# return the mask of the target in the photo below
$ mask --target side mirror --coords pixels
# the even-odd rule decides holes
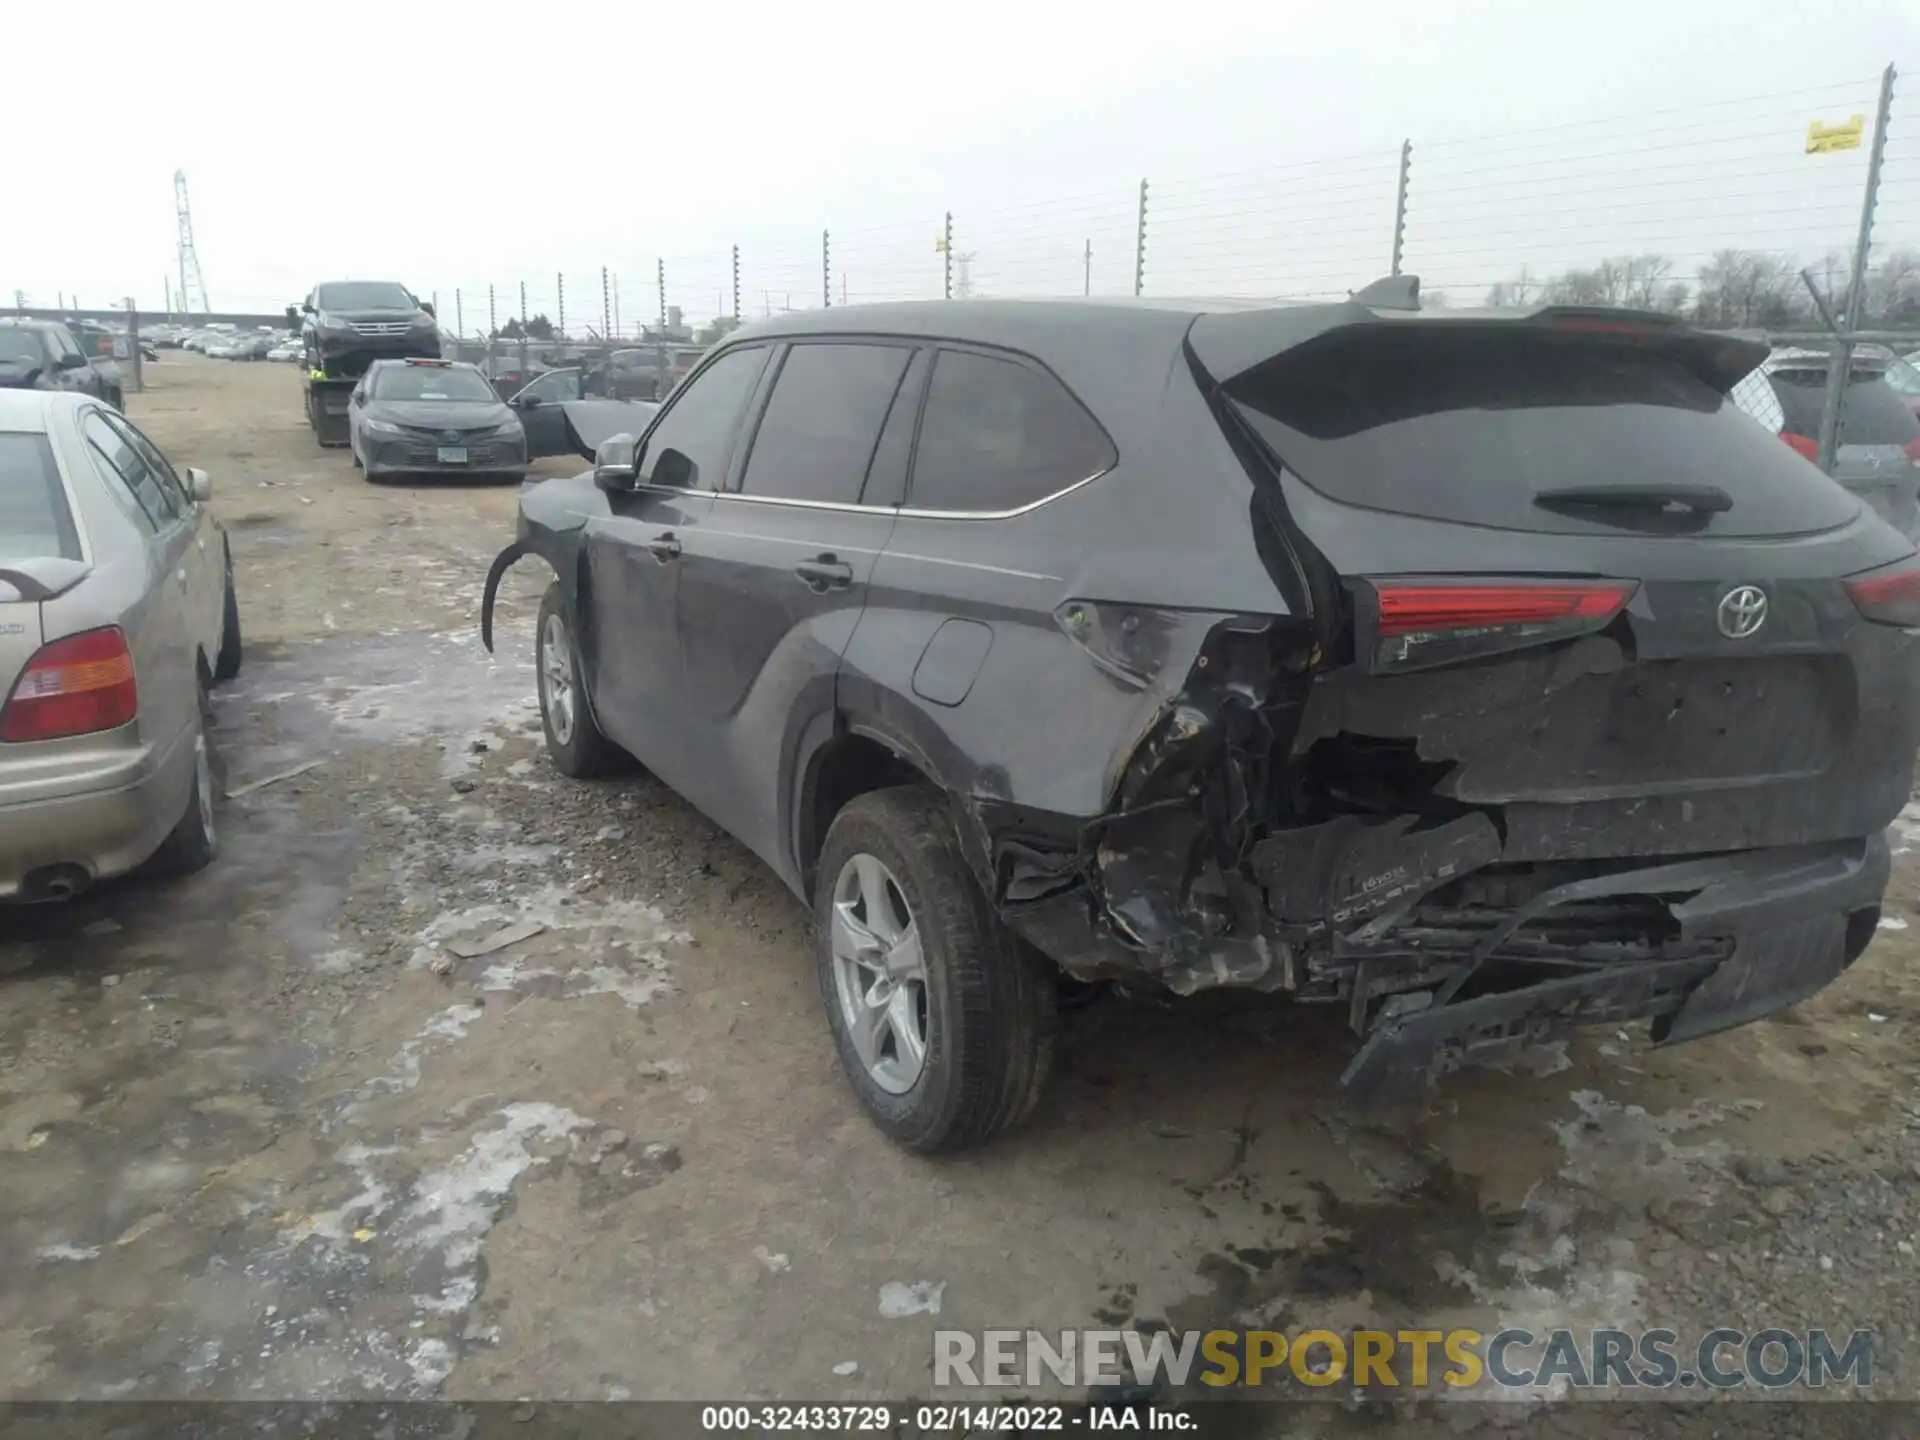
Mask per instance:
[[[430,317],[435,317],[436,313],[434,305],[428,302],[421,302],[419,307],[424,313]]]
[[[519,406],[526,409],[535,409],[540,407],[544,402],[542,397],[537,394],[528,394],[516,397],[515,403]]]
[[[594,471],[595,484],[604,491],[621,492],[632,490],[636,482],[639,457],[636,438],[625,432],[606,438],[595,448]]]
[[[306,301],[301,304],[300,309],[301,313],[310,315],[316,313],[314,305],[311,301]]]
[[[689,457],[676,449],[669,447],[661,452],[656,463],[651,483],[664,487],[686,489],[694,488],[697,481],[697,467]]]
[[[212,497],[212,485],[210,477],[205,470],[190,466],[187,470],[188,489],[191,497],[196,503],[208,503]]]
[[[85,355],[77,352],[69,352],[61,355],[56,363],[56,368],[62,371],[70,371],[85,368],[88,362]]]

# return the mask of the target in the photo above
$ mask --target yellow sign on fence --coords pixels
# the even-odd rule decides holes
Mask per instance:
[[[1839,125],[1829,125],[1817,120],[1810,123],[1807,134],[1805,153],[1814,154],[1860,148],[1864,133],[1864,116],[1855,115]]]

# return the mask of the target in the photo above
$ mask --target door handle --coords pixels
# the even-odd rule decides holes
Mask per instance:
[[[795,565],[795,574],[817,593],[824,593],[832,589],[846,588],[851,585],[853,574],[852,567],[844,562],[839,562],[830,552]]]
[[[682,552],[681,542],[674,536],[668,533],[646,542],[646,547],[658,562],[663,564],[680,556]]]

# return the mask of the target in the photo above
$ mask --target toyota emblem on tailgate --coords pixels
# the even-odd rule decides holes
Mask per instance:
[[[1717,614],[1718,627],[1723,635],[1730,639],[1744,639],[1756,634],[1763,626],[1768,615],[1769,602],[1765,592],[1753,585],[1739,585],[1728,591],[1719,603]]]

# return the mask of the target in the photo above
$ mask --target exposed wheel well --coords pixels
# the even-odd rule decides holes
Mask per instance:
[[[876,790],[925,782],[928,776],[875,740],[857,735],[841,735],[824,747],[814,764],[810,781],[804,792],[798,824],[799,859],[801,872],[809,894],[815,884],[817,863],[830,826],[840,810],[858,796]]]

